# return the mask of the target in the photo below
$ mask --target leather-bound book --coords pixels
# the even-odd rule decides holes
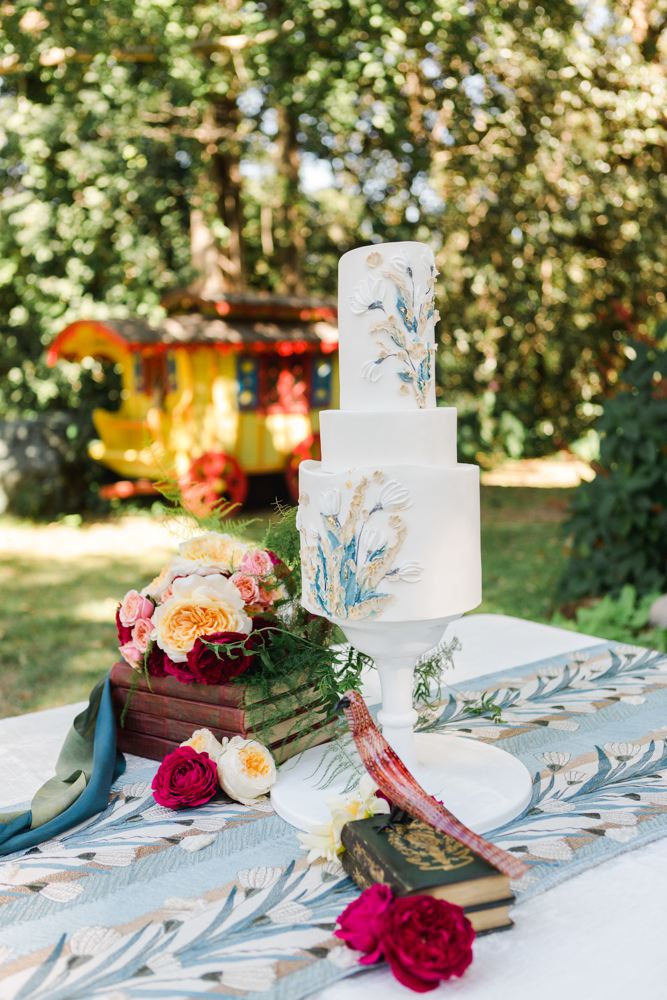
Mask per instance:
[[[396,896],[417,895],[430,895],[463,907],[477,933],[513,926],[507,911],[514,898],[509,887],[509,878],[457,840],[439,832],[418,820],[395,824],[395,829],[381,829],[387,823],[387,816],[378,816],[368,819],[351,821],[343,827],[341,838],[345,850],[340,858],[345,870],[362,889],[374,884],[386,884]]]
[[[161,677],[150,676],[150,684],[144,676],[137,677],[137,671],[121,660],[112,667],[110,681],[112,687],[131,688],[139,692],[220,706],[244,709],[250,706],[266,705],[273,712],[274,707],[283,712],[283,717],[297,709],[303,701],[312,700],[314,692],[304,684],[297,690],[292,686],[276,683],[272,684],[269,696],[262,692],[258,685],[227,682],[228,683],[207,685],[198,683],[184,684],[175,677],[169,675]]]
[[[190,738],[196,729],[208,728],[219,739],[238,735],[244,738],[255,738],[269,745],[279,764],[305,748],[330,740],[334,723],[317,690],[304,682],[299,686],[273,683],[269,696],[258,684],[230,683],[216,685],[184,684],[171,676],[145,678],[125,663],[116,663],[111,670],[111,692],[115,715],[118,747],[125,752],[160,760]]]
[[[272,741],[281,739],[298,731],[300,717],[306,713],[306,707],[295,709],[293,705],[285,704],[286,699],[277,699],[275,704],[255,706],[250,713],[247,709],[186,700],[181,698],[136,690],[131,694],[128,688],[114,687],[112,691],[112,701],[116,715],[119,720],[125,705],[130,702],[123,721],[124,727],[170,739],[188,740],[194,729],[207,728],[224,736],[240,735],[246,738],[257,738],[262,740],[262,732],[268,732]],[[170,733],[164,728],[159,731],[138,726],[131,721],[134,716],[145,718],[153,718],[169,724]],[[316,702],[308,705],[308,725],[322,721],[331,714],[325,706],[320,707]],[[187,736],[180,735],[187,730]]]
[[[144,733],[137,732],[117,726],[117,746],[122,752],[160,761],[179,747],[180,743],[175,741]],[[332,733],[335,723],[330,723],[302,736],[297,735],[270,745],[271,750],[278,764],[282,763],[301,751],[328,741],[332,738]]]

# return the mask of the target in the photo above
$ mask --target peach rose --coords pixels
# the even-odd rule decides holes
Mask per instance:
[[[264,577],[268,575],[272,572],[273,566],[272,560],[267,552],[263,550],[254,550],[245,554],[240,566],[241,572],[259,577]]]
[[[231,572],[238,568],[247,551],[247,545],[238,541],[228,534],[213,531],[179,544],[180,560],[209,567],[217,567],[218,571]]]
[[[236,586],[227,578],[219,574],[202,577],[195,575],[177,578],[172,585],[173,597],[155,609],[153,617],[153,630],[151,638],[156,640],[160,648],[175,662],[185,662],[189,652],[198,638],[218,632],[233,632],[249,634],[252,629],[252,622],[244,612],[244,601]]]
[[[160,603],[164,603],[172,598],[173,594],[172,586],[170,584],[163,593],[160,599]]]
[[[275,589],[268,589],[263,587],[259,587],[259,594],[258,603],[263,606],[267,607],[273,604],[278,600],[286,597],[286,592],[284,586],[280,586]]]
[[[237,588],[246,605],[255,603],[259,598],[259,587],[255,578],[241,573],[235,573],[229,579]]]
[[[122,657],[135,669],[139,667],[143,654],[137,647],[133,641],[131,641],[118,647]]]
[[[141,618],[136,622],[132,631],[132,641],[138,650],[143,653],[147,650],[153,629],[153,623],[151,619],[147,618]]]
[[[127,627],[131,627],[141,618],[150,618],[153,612],[153,603],[145,597],[143,597],[135,590],[130,590],[123,599],[119,613],[120,620],[123,625]]]

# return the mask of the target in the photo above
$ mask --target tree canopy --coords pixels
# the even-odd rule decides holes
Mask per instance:
[[[667,277],[665,126],[667,0],[533,4],[527,0],[412,0],[278,0],[192,4],[174,0],[17,0],[0,6],[0,323],[0,414],[9,418],[50,407],[86,410],[91,399],[119,392],[96,363],[44,369],[44,346],[69,320],[114,315],[161,316],[160,302],[168,292],[193,282],[208,291],[241,287],[332,294],[339,254],[365,242],[416,238],[431,243],[440,268],[439,398],[461,411],[460,446],[471,459],[501,448],[513,455],[540,454],[579,437],[596,418],[623,370],[627,335],[647,337],[664,309]]]

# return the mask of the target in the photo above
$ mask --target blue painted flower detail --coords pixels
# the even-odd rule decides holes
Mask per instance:
[[[377,618],[395,599],[395,595],[384,591],[380,586],[383,580],[418,582],[423,568],[415,561],[393,565],[407,533],[406,524],[397,512],[411,506],[409,491],[396,480],[371,485],[369,478],[363,477],[354,491],[347,515],[343,517],[341,492],[335,488],[322,491],[318,498],[320,524],[309,523],[306,530],[300,520],[302,540],[302,562],[310,600],[325,615],[342,620]],[[370,521],[381,512],[389,513],[388,527],[394,538]],[[367,492],[381,486],[374,503],[367,502]]]
[[[383,376],[382,365],[389,358],[395,358],[402,364],[397,373],[400,382],[399,391],[405,395],[414,394],[419,408],[424,408],[431,385],[435,347],[429,343],[431,331],[439,316],[434,306],[435,296],[435,280],[438,273],[432,253],[427,250],[422,257],[427,276],[425,290],[416,284],[413,269],[406,253],[402,251],[391,259],[391,267],[381,271],[382,277],[391,282],[396,290],[396,307],[398,318],[385,310],[384,301],[386,292],[385,283],[380,279],[367,278],[356,286],[350,299],[350,309],[358,316],[376,309],[384,314],[369,326],[369,333],[375,337],[379,348],[378,356],[363,363],[361,376],[374,384]],[[366,260],[371,267],[381,266],[382,256],[376,252]]]

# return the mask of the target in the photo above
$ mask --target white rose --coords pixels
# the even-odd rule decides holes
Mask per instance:
[[[217,761],[217,759],[223,752],[223,746],[213,735],[210,730],[204,728],[198,730],[193,733],[190,739],[180,744],[181,748],[187,746],[191,747],[198,753],[206,752],[212,760]]]
[[[276,767],[273,759],[266,747],[256,740],[245,740],[236,735],[231,740],[225,739],[223,743],[223,751],[217,761],[218,780],[224,791],[233,799],[247,805],[252,805],[269,792],[276,780]]]

